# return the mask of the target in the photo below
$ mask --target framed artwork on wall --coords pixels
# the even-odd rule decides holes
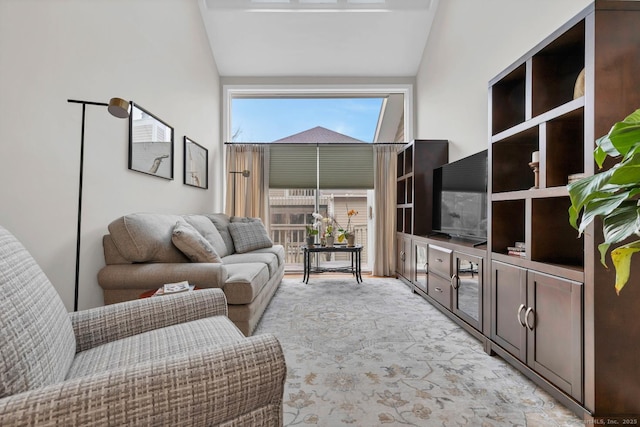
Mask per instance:
[[[204,189],[208,189],[208,150],[190,139],[186,136],[184,136],[184,184]]]
[[[129,117],[129,160],[128,165],[129,169],[150,175],[170,180],[173,179],[174,133],[173,128],[140,106],[131,101],[131,113]]]

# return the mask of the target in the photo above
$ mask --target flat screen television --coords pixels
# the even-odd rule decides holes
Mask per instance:
[[[434,169],[433,184],[433,221],[432,228],[435,233],[442,233],[448,236],[485,242],[487,238],[487,186],[488,166],[487,149],[459,160]]]

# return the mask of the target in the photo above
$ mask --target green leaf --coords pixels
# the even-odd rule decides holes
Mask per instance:
[[[604,218],[603,223],[603,228],[605,243],[613,244],[621,242],[630,236],[639,232],[640,221],[640,209],[635,201],[625,201],[617,208],[615,212]]]
[[[572,183],[567,186],[572,205],[577,210],[575,211],[580,212],[584,205],[601,194],[600,191],[608,181],[614,171],[611,169],[606,171],[584,178]]]
[[[640,194],[640,189],[635,189],[592,200],[585,206],[579,229],[578,227],[579,235],[581,235],[589,224],[598,216],[605,217],[609,215],[622,204],[625,200],[629,199],[637,194]]]
[[[611,252],[611,258],[616,271],[616,277],[615,288],[618,295],[627,282],[630,276],[631,257],[635,253],[640,251],[640,240],[618,247]]]
[[[596,140],[596,148],[594,151],[594,158],[599,167],[602,168],[603,163],[607,156],[616,157],[621,154],[615,149],[608,135],[606,135]]]
[[[605,242],[598,245],[598,249],[600,253],[600,260],[601,264],[607,268],[609,268],[608,267],[606,263],[606,254],[610,245],[610,244]]]
[[[627,185],[640,186],[640,153],[619,164],[611,176],[609,183],[619,185]]]
[[[640,108],[628,116],[621,122],[614,124],[608,135],[611,142],[617,151],[624,156],[640,139]]]

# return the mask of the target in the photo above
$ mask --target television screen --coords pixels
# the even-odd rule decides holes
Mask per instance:
[[[484,241],[487,237],[487,150],[434,169],[434,196],[433,231],[455,237],[467,238]]]

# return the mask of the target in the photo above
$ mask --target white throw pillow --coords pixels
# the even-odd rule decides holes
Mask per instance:
[[[174,227],[172,234],[172,243],[193,262],[202,263],[220,263],[221,259],[212,245],[191,225],[181,218]]]

